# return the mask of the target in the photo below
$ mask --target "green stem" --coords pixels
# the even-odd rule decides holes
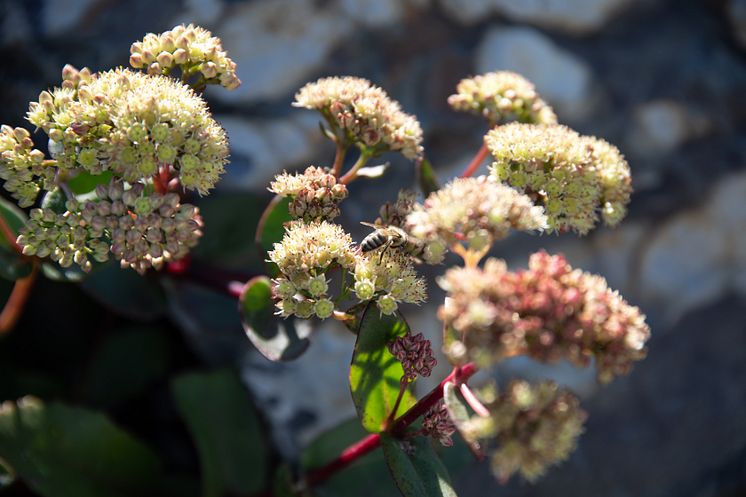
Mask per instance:
[[[362,150],[360,155],[358,159],[351,169],[339,179],[339,183],[343,184],[347,184],[351,182],[357,178],[357,172],[368,162],[372,155],[372,153],[366,150]]]

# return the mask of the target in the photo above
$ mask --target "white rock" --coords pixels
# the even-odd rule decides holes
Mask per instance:
[[[193,23],[205,27],[214,23],[219,19],[224,10],[226,4],[221,0],[184,0],[183,9],[179,9],[178,16],[174,21],[174,25],[183,23],[186,24]]]
[[[676,215],[663,226],[656,230],[656,236],[650,243],[643,255],[641,267],[641,291],[648,301],[663,306],[666,316],[672,321],[679,317],[684,311],[714,300],[731,290],[746,292],[746,212],[743,208],[743,201],[746,197],[746,172],[725,177],[713,188],[704,206]]]
[[[286,456],[297,456],[298,450],[304,447],[318,434],[356,415],[349,388],[347,373],[356,337],[337,322],[326,322],[313,332],[311,345],[301,357],[291,362],[272,363],[256,353],[248,354],[241,369],[243,379],[256,396],[259,408],[263,410],[273,429],[273,436]],[[312,413],[316,417],[304,426],[291,431],[287,428],[294,425],[293,421],[300,412]]]
[[[313,2],[299,2],[291,0],[261,0],[235,6],[225,14],[225,20],[212,30],[222,41],[230,56],[238,65],[237,72],[244,85],[234,91],[215,92],[215,98],[220,100],[249,102],[276,98],[294,93],[321,65],[329,52],[342,37],[352,30],[352,23],[342,21],[333,6],[316,7]]]
[[[705,134],[711,125],[701,117],[694,115],[682,104],[668,100],[657,100],[643,104],[635,109],[633,115],[633,123],[627,139],[630,148],[635,152],[641,155],[654,157],[668,153],[676,149],[690,139]]]
[[[476,0],[441,0],[442,9],[463,24],[472,24],[485,19],[494,14],[500,14],[511,20],[577,35],[585,35],[599,30],[617,13],[639,0]]]
[[[519,1],[511,0],[491,0],[495,10],[512,20],[578,35],[588,34],[599,30],[617,13],[637,0],[523,0]]]
[[[323,139],[318,129],[318,118],[312,113],[299,112],[298,116],[288,119],[243,119],[232,116],[216,116],[217,121],[224,127],[228,135],[232,155],[236,157],[236,164],[229,164],[226,169],[228,175],[218,184],[219,188],[227,190],[238,189],[261,191],[265,190],[273,176],[282,170],[311,164],[311,157],[316,147]],[[244,157],[250,161],[249,167],[241,167],[241,161]]]
[[[589,114],[593,107],[592,76],[591,71],[584,61],[557,46],[547,37],[534,29],[523,27],[512,27],[508,28],[493,28],[485,36],[477,50],[476,61],[477,74],[498,70],[511,70],[523,75],[535,84],[539,93],[556,109],[561,121],[579,119]]]
[[[99,0],[57,0],[46,2],[42,11],[42,20],[44,28],[44,32],[49,36],[54,36],[59,35],[78,26],[79,23],[92,6],[101,1]]]
[[[404,13],[407,3],[403,0],[341,0],[340,7],[345,15],[349,16],[353,21],[367,27],[374,28],[383,27],[398,22]]]

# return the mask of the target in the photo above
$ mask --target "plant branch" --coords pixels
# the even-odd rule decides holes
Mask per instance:
[[[22,279],[16,280],[12,291],[5,305],[0,313],[0,334],[3,334],[11,330],[17,322],[24,308],[37,277],[38,269],[38,262],[34,261],[31,274]]]
[[[337,179],[341,173],[342,168],[344,161],[345,156],[348,148],[346,144],[339,140],[337,140],[336,145],[336,152],[334,161],[332,169],[332,173]]]
[[[409,426],[433,407],[443,396],[443,389],[446,384],[452,382],[460,384],[467,380],[479,370],[472,362],[461,367],[457,367],[436,387],[393,423],[390,432],[393,436],[401,437]],[[326,465],[308,473],[304,480],[309,487],[321,483],[333,475],[351,464],[358,459],[380,446],[380,434],[371,434],[347,448],[335,459]]]
[[[477,153],[469,164],[464,171],[461,176],[463,178],[472,176],[482,164],[488,153],[487,145],[483,142],[482,145]]]
[[[365,165],[371,157],[371,153],[366,150],[362,150],[360,155],[358,159],[351,169],[346,173],[339,179],[339,183],[343,184],[347,184],[351,182],[357,178],[357,171]]]

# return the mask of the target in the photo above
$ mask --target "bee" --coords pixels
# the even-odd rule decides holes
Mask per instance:
[[[379,226],[370,223],[362,222],[361,224],[374,228],[375,230],[364,238],[360,245],[363,253],[370,252],[377,249],[382,248],[379,260],[381,263],[384,253],[390,248],[398,248],[408,255],[417,258],[422,254],[425,248],[424,242],[407,234],[404,230],[395,226]]]

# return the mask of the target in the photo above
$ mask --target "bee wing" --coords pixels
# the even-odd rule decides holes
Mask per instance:
[[[360,224],[376,229],[378,229],[381,227],[374,224],[366,222],[360,222]]]

